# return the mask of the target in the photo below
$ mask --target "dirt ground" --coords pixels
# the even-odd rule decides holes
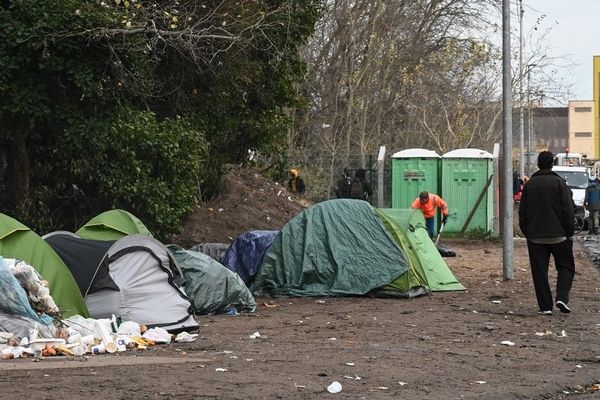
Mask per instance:
[[[301,197],[292,195],[288,192],[286,184],[282,185],[265,179],[257,170],[249,170],[233,167],[224,178],[223,184],[224,190],[220,195],[210,201],[199,204],[196,210],[185,222],[183,232],[172,237],[171,242],[187,249],[198,243],[229,243],[240,234],[249,230],[278,230],[307,206],[311,205],[311,202]]]
[[[3,383],[0,398],[65,399],[394,399],[600,399],[600,270],[584,248],[597,248],[600,240],[583,241],[581,236],[576,244],[577,273],[571,295],[572,314],[538,315],[528,265],[526,245],[522,239],[515,239],[514,260],[516,279],[503,281],[502,242],[446,239],[444,243],[456,250],[457,257],[445,259],[468,291],[436,293],[431,296],[412,299],[342,298],[257,298],[258,311],[251,315],[199,317],[199,339],[193,343],[161,345],[143,351],[75,358],[21,359],[0,362],[0,374]],[[279,193],[278,184],[266,189],[257,175],[253,194],[246,194],[243,182],[233,193],[238,202],[230,203],[227,194],[201,207],[189,221],[183,236],[178,238],[180,244],[219,242],[251,228],[278,229],[303,206]],[[343,388],[339,394],[328,393],[327,388],[336,380]],[[254,197],[265,196],[261,201],[278,200],[277,205],[254,202]],[[248,216],[235,215],[240,210]]]

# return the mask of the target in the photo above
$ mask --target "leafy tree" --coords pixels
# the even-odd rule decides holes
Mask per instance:
[[[191,210],[190,190],[216,189],[221,166],[228,162],[244,162],[249,150],[281,148],[289,122],[287,108],[299,103],[294,87],[306,71],[297,51],[312,31],[320,9],[317,0],[231,2],[215,1],[63,0],[6,0],[0,3],[0,170],[1,200],[16,217],[48,230],[67,223],[73,226],[103,207],[119,206],[137,212],[146,223],[165,233],[177,230],[176,219]],[[186,159],[183,149],[198,160]],[[117,161],[112,164],[106,161],[114,156]],[[168,146],[180,146],[179,152]],[[150,146],[158,146],[154,154]]]

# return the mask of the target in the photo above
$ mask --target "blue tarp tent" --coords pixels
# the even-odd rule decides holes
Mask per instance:
[[[237,273],[246,284],[250,283],[258,272],[262,263],[263,257],[269,247],[279,232],[276,230],[252,230],[239,235],[232,243],[227,250],[223,258],[223,264],[229,269]]]

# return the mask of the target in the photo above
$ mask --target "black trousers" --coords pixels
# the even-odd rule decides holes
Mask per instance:
[[[575,274],[575,266],[573,252],[573,244],[572,240],[567,240],[556,244],[540,244],[527,241],[531,269],[534,286],[538,303],[540,310],[544,311],[553,309],[552,293],[549,285],[548,276],[548,272],[550,256],[553,256],[556,268],[558,273],[556,287],[556,301],[561,301],[567,304],[569,300],[569,294]]]

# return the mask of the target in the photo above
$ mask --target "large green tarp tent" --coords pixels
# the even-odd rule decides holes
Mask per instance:
[[[408,258],[410,267],[407,272],[382,289],[396,291],[406,291],[410,292],[419,287],[433,292],[440,291],[450,291],[465,290],[464,286],[457,279],[439,253],[435,245],[430,238],[425,225],[425,220],[421,211],[412,209],[376,209],[386,226],[400,244]]]
[[[88,310],[76,283],[69,270],[52,248],[38,235],[29,228],[11,217],[0,213],[0,255],[7,258],[13,258],[21,260],[35,268],[38,273],[48,282],[51,295],[61,311],[64,317],[68,317],[79,314],[85,317],[89,316]]]
[[[273,242],[265,255],[260,269],[251,288],[257,294],[268,293],[275,296],[331,296],[364,295],[377,288],[389,284],[408,270],[409,264],[404,252],[395,239],[388,231],[376,211],[368,202],[348,199],[337,199],[319,203],[303,211],[287,223]]]
[[[77,235],[85,239],[100,240],[117,240],[124,236],[138,234],[152,237],[153,236],[147,228],[139,219],[129,212],[119,209],[115,209],[100,214],[93,218],[76,232]]]

